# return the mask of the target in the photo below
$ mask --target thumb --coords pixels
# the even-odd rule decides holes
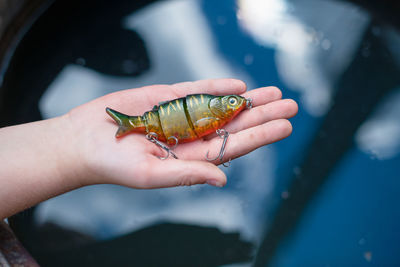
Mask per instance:
[[[207,183],[211,185],[221,187],[225,185],[227,179],[225,174],[215,165],[211,163],[202,161],[174,159],[170,159],[162,161],[157,159],[157,162],[151,165],[154,166],[148,169],[148,176],[145,180],[144,188],[159,188],[163,187],[186,186]]]

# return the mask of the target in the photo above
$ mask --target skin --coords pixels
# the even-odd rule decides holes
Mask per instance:
[[[83,186],[97,184],[116,184],[136,188],[158,188],[207,183],[216,186],[225,186],[227,179],[225,175],[216,165],[222,162],[209,163],[203,159],[209,149],[211,158],[216,155],[221,145],[221,139],[214,134],[192,142],[179,145],[175,150],[180,159],[159,160],[156,156],[164,156],[165,152],[145,139],[142,134],[130,134],[120,139],[114,139],[116,128],[115,122],[103,111],[107,105],[127,114],[140,114],[162,101],[182,97],[189,94],[205,93],[219,95],[237,94],[253,99],[253,108],[242,112],[231,122],[224,127],[230,134],[224,161],[242,156],[260,147],[280,140],[290,135],[293,128],[287,119],[292,117],[298,112],[297,104],[292,100],[282,100],[281,91],[274,87],[265,87],[246,92],[246,86],[242,81],[231,79],[219,79],[182,83],[171,85],[156,85],[116,92],[99,98],[73,109],[66,115],[47,120],[0,129],[0,165],[0,218],[4,218],[49,198]]]

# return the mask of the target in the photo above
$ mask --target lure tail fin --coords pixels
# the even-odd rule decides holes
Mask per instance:
[[[143,121],[140,116],[131,116],[121,113],[109,108],[106,108],[106,112],[112,117],[119,126],[119,127],[116,133],[116,137],[118,138],[126,135],[132,132],[145,132],[145,126]]]

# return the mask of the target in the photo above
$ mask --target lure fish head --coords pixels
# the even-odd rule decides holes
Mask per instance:
[[[210,100],[209,105],[211,112],[221,119],[231,119],[233,118],[244,109],[249,107],[249,103],[251,103],[251,100],[250,100],[238,95],[229,95],[225,96],[216,96],[212,99]]]

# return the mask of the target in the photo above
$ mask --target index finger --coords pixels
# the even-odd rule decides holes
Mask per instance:
[[[153,104],[157,104],[161,102],[172,100],[178,98],[184,97],[191,94],[205,94],[218,95],[243,94],[246,90],[246,85],[243,81],[235,79],[208,79],[206,80],[201,80],[190,82],[183,82],[170,85],[167,86],[163,85],[159,85],[151,86],[153,91],[146,91],[151,93],[151,100]],[[146,89],[145,87],[141,89]]]

